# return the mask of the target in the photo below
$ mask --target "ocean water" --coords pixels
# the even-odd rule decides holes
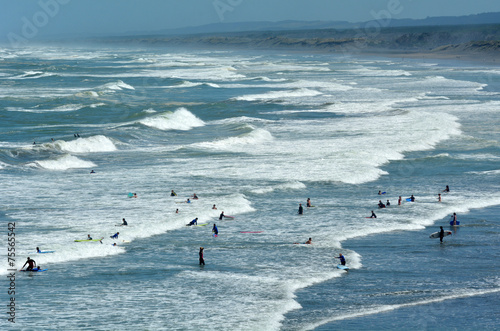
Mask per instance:
[[[500,68],[493,66],[464,62],[373,58],[320,54],[237,51],[188,51],[160,48],[67,46],[36,46],[20,49],[0,49],[0,218],[3,229],[0,236],[5,254],[0,264],[2,303],[6,314],[11,297],[15,298],[15,324],[3,313],[2,329],[87,330],[424,330],[498,330],[500,279],[499,238],[500,226]],[[15,273],[15,295],[8,294],[10,269],[20,269],[29,255],[48,271],[41,273]],[[428,237],[441,226],[454,233],[441,243]],[[15,265],[8,265],[9,233],[15,233]],[[345,255],[350,271],[337,270],[339,252]],[[449,227],[449,217],[456,211],[461,227]],[[206,266],[198,266],[198,250],[203,245]],[[307,197],[314,206],[297,215],[299,202],[305,207]],[[185,227],[195,217],[207,226]],[[74,242],[89,235],[103,242]],[[392,202],[385,210],[376,207],[379,200]],[[219,236],[212,237],[212,224],[217,224]],[[36,247],[55,253],[35,254]],[[235,218],[218,219],[222,211]],[[303,242],[312,237],[312,245],[293,244]],[[411,194],[417,198],[413,203],[405,201]],[[118,226],[125,217],[128,227]],[[195,193],[199,199],[186,202]],[[369,219],[372,209],[378,217]],[[441,192],[449,184],[451,192]],[[109,238],[119,231],[119,239]]]

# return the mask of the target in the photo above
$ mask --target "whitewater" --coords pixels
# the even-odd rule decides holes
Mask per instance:
[[[275,52],[183,50],[167,48],[35,46],[23,49],[7,49],[0,53],[0,219],[4,228],[0,236],[5,254],[0,264],[2,278],[21,268],[29,256],[48,271],[37,273],[16,272],[16,324],[2,318],[2,329],[47,329],[200,330],[463,329],[495,329],[499,288],[500,145],[499,141],[500,77],[495,66],[454,61],[347,57],[331,54],[279,54]],[[428,237],[441,226],[454,233],[442,243]],[[15,236],[14,265],[8,257],[9,236]],[[348,272],[336,268],[340,252],[347,258]],[[461,227],[449,227],[449,217],[457,212]],[[206,266],[198,266],[198,248],[204,247]],[[186,227],[194,217],[207,226]],[[5,283],[1,304],[9,304]],[[89,235],[101,241],[79,243]],[[216,238],[211,231],[215,223],[220,231]],[[300,203],[305,209],[304,215],[296,214]],[[391,205],[379,210],[378,201]],[[222,211],[235,219],[218,217]],[[36,248],[54,253],[37,254]],[[305,208],[309,197],[314,207]],[[125,217],[129,226],[119,226]],[[414,194],[416,202],[405,200]],[[369,218],[373,209],[378,218]],[[313,245],[303,244],[310,237]]]

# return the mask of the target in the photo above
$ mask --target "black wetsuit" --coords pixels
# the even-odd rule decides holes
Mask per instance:
[[[202,264],[205,265],[204,259],[203,256],[203,250],[200,250],[199,255],[199,264],[202,265]]]
[[[444,228],[443,230],[442,226],[439,234],[440,242],[443,242],[444,234]]]

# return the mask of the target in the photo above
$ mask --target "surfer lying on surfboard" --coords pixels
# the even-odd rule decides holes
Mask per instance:
[[[312,244],[312,238],[309,238],[306,242],[302,243],[305,244]],[[299,243],[293,243],[296,244],[301,244]]]

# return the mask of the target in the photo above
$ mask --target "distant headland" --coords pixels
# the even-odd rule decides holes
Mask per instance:
[[[308,22],[294,21],[272,22],[222,23],[190,28],[149,32],[125,32],[119,36],[86,38],[85,41],[110,44],[133,44],[152,46],[216,49],[240,49],[321,52],[330,52],[344,55],[371,54],[395,57],[451,58],[496,63],[500,62],[500,13],[486,13],[475,15],[452,17],[433,17],[419,20],[391,19],[386,15],[371,21],[360,23],[338,22]]]

